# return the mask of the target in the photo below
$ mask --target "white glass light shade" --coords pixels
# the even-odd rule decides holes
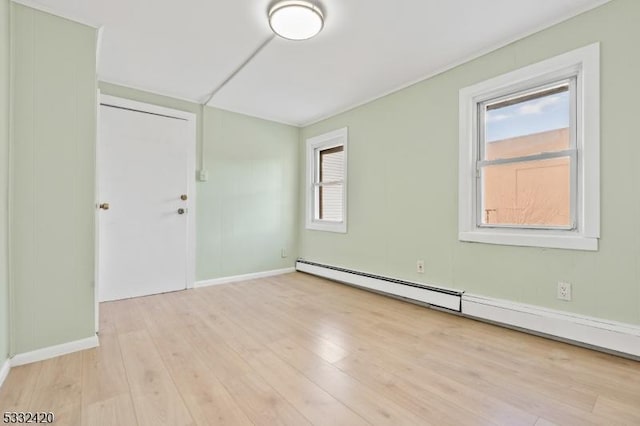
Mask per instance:
[[[324,24],[324,17],[322,11],[316,6],[310,2],[306,1],[281,1],[273,6],[269,12],[269,22],[272,29],[277,35],[286,39],[295,40],[305,40],[313,37],[319,33],[322,29]]]

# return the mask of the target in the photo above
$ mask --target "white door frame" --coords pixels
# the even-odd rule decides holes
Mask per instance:
[[[103,94],[99,94],[98,113],[98,130],[100,125],[99,120],[99,107],[104,104],[125,109],[183,119],[187,121],[189,143],[187,145],[187,192],[188,196],[187,205],[187,243],[186,289],[194,289],[195,279],[196,225],[196,184],[195,180],[196,160],[196,124],[197,116],[193,113],[168,108]],[[98,328],[98,311],[99,305],[98,298],[99,280],[99,231],[100,212],[98,205],[106,200],[101,200],[97,177],[99,172],[96,165],[96,243],[96,283],[95,287],[96,301],[96,332]],[[96,156],[96,164],[100,164],[98,160],[100,154],[99,143],[97,139]]]

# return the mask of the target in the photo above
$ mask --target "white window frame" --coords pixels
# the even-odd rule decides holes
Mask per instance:
[[[597,251],[600,234],[600,66],[599,43],[595,43],[462,89],[459,94],[459,240],[468,242]],[[479,144],[479,105],[485,101],[520,92],[575,76],[576,101],[575,128],[577,156],[576,165],[576,196],[574,210],[575,224],[569,229],[561,229],[511,226],[499,227],[480,226],[478,214],[480,199],[476,182],[478,176]]]
[[[346,127],[313,137],[306,140],[306,167],[307,171],[306,186],[306,229],[343,233],[347,232],[347,186],[348,142],[348,130]],[[317,151],[331,148],[343,145],[344,157],[344,169],[342,215],[343,220],[339,222],[333,221],[315,219],[316,203],[316,186],[318,186],[315,180],[317,164],[316,153]]]

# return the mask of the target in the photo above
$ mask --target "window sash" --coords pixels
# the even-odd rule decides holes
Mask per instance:
[[[578,227],[577,219],[578,215],[578,172],[577,125],[577,74],[567,78],[522,90],[502,96],[477,102],[477,150],[475,178],[476,204],[476,228],[546,230],[558,230],[575,231]],[[480,170],[488,166],[501,165],[550,159],[563,157],[570,157],[570,224],[566,226],[514,224],[483,224],[484,185]],[[570,96],[570,118],[569,122],[570,136],[570,149],[560,151],[544,152],[532,155],[491,160],[484,160],[486,153],[486,112],[488,108],[497,104],[501,106],[508,106],[510,102],[517,103],[553,94],[567,84]]]
[[[324,218],[322,216],[323,209],[322,192],[322,187],[344,186],[344,165],[343,163],[342,172],[343,178],[341,179],[329,181],[323,181],[322,170],[322,156],[340,152],[344,152],[344,147],[343,143],[338,145],[318,148],[314,149],[314,164],[315,168],[314,173],[314,182],[312,182],[313,203],[314,207],[313,221],[318,222],[340,223],[344,222],[344,218],[341,220],[335,220]],[[345,202],[344,198],[339,201],[343,203]],[[343,211],[345,209],[341,206]]]
[[[322,188],[327,187],[334,187],[341,186],[344,192],[344,184],[341,182],[334,182],[324,185],[320,184],[314,185],[313,189],[315,201],[314,217],[311,219],[315,222],[324,223],[340,223],[344,222],[344,217],[340,220],[336,220],[322,217],[324,212],[323,207]],[[341,205],[341,215],[344,215],[344,210]],[[341,203],[344,203],[344,199],[341,199]]]
[[[479,228],[495,228],[520,229],[543,230],[567,230],[571,231],[576,230],[578,225],[576,221],[578,200],[577,193],[577,150],[566,150],[557,152],[540,154],[531,156],[517,157],[513,159],[503,160],[504,159],[489,161],[479,162],[476,171],[476,196],[477,194],[476,225]],[[516,164],[518,163],[569,157],[570,171],[569,175],[570,181],[570,221],[569,225],[562,226],[556,225],[520,224],[491,224],[483,223],[484,202],[483,197],[485,192],[484,183],[482,177],[482,169],[489,166],[498,165]]]
[[[570,149],[561,151],[543,152],[543,153],[526,156],[506,158],[502,159],[490,160],[483,160],[477,162],[477,168],[479,169],[486,166],[506,164],[542,160],[551,159],[561,157],[574,157],[578,154],[576,149]]]
[[[576,132],[577,126],[577,74],[570,77],[515,92],[500,96],[482,100],[477,102],[478,119],[477,128],[478,132],[477,136],[478,146],[478,161],[483,161],[486,156],[486,114],[487,110],[496,109],[495,105],[503,106],[507,106],[510,101],[517,100],[523,102],[539,97],[548,96],[554,93],[557,88],[567,85],[570,96],[570,119],[569,123],[570,133],[570,144],[569,149],[576,149],[577,145],[577,136]]]

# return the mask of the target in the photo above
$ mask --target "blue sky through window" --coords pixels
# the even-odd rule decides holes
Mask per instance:
[[[491,142],[568,127],[570,123],[570,96],[569,91],[550,95],[535,99],[487,111],[485,117],[486,142]]]

